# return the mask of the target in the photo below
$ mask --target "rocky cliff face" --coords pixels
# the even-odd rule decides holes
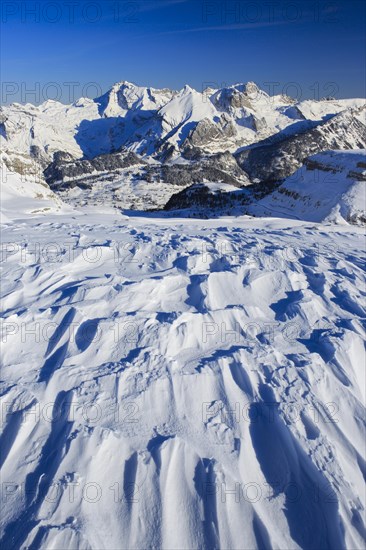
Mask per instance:
[[[238,133],[235,125],[230,116],[225,113],[219,117],[218,122],[214,122],[207,119],[200,121],[189,134],[183,144],[183,149],[188,148],[202,148],[206,150],[217,149],[217,145],[221,142],[220,148],[223,150],[228,146],[228,141],[232,143],[238,140]]]
[[[244,150],[236,155],[238,163],[249,175],[252,180],[259,180],[265,182],[276,182],[289,176],[297,170],[308,156],[329,149],[358,149],[366,147],[366,126],[355,117],[351,111],[344,111],[313,128],[304,132],[288,136],[285,132],[256,146]]]
[[[6,129],[5,125],[7,118],[1,107],[0,108],[0,136],[2,136],[5,140],[6,138]]]
[[[56,187],[60,185],[68,185],[73,186],[82,183],[84,178],[88,176],[93,176],[96,178],[102,174],[110,174],[128,167],[146,163],[142,159],[132,152],[127,151],[123,151],[112,154],[102,155],[90,160],[82,160],[74,159],[70,154],[63,152],[56,152],[52,163],[45,169],[44,173],[46,180],[51,186]]]
[[[235,159],[230,153],[227,152],[201,158],[195,162],[188,164],[178,164],[149,167],[146,171],[147,177],[149,181],[156,180],[183,186],[188,186],[192,184],[206,181],[209,182],[220,182],[230,184],[238,187],[242,187],[250,184],[250,181],[246,173],[240,168]]]

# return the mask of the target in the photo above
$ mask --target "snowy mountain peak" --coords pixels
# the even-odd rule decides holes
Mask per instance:
[[[193,88],[187,84],[186,84],[179,93],[182,95],[186,94],[195,93],[200,93]]]
[[[82,97],[78,99],[71,105],[74,107],[78,107],[78,108],[82,107],[86,107],[91,105],[95,103],[96,102],[92,99],[86,97]]]
[[[143,86],[139,86],[133,83],[126,81],[115,83],[108,92],[95,100],[100,106],[102,115],[106,117],[121,116],[126,116],[129,111],[155,111],[164,106],[177,92],[167,89],[156,89]]]
[[[112,89],[119,89],[123,87],[132,87],[136,88],[139,87],[138,85],[129,81],[125,80],[117,82],[112,86]]]
[[[39,105],[40,110],[41,109],[45,109],[51,107],[60,106],[60,105],[64,106],[62,103],[56,100],[51,99],[47,99],[46,101]],[[33,105],[31,104],[27,104],[27,106],[29,106],[33,107]],[[82,99],[84,98],[79,98]]]
[[[250,94],[256,94],[262,91],[256,84],[256,83],[250,81],[245,84],[244,89],[245,93]]]

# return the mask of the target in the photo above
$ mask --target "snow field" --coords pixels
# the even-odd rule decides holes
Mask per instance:
[[[2,540],[4,548],[231,548],[235,549],[272,548],[363,548],[364,476],[364,310],[363,230],[348,226],[328,226],[287,220],[238,218],[196,221],[123,216],[84,211],[4,220],[2,258],[2,422]]]

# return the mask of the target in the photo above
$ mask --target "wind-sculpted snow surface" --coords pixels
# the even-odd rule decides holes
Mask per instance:
[[[2,548],[167,549],[364,549],[365,463],[364,432],[364,308],[363,235],[359,227],[332,227],[287,220],[236,218],[201,221],[76,212],[8,220],[3,228],[2,299],[3,388],[1,398],[3,429],[1,439],[2,490],[1,505]]]

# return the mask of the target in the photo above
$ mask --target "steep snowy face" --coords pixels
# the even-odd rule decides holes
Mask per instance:
[[[294,107],[296,101],[289,97],[281,95],[277,96],[270,96],[262,90],[260,90],[254,83],[250,82],[246,84],[239,84],[216,91],[210,96],[210,99],[217,109],[230,115],[236,127],[239,134],[236,141],[237,148],[241,145],[247,145],[265,138],[291,125],[294,121],[305,119],[302,113]],[[333,112],[338,112],[343,109],[338,104],[338,110]]]
[[[209,100],[202,94],[196,91],[189,86],[185,86],[174,98],[159,111],[159,116],[161,117],[163,130],[170,143],[180,145],[187,136],[190,129],[203,119],[213,120],[217,113]]]
[[[7,222],[0,234],[5,245],[2,266],[2,389],[0,397],[3,427],[1,439],[2,494],[0,520],[1,548],[78,548],[96,550],[167,548],[362,550],[364,546],[364,431],[365,369],[361,360],[364,352],[363,256],[364,234],[359,228],[317,226],[289,220],[230,219],[210,220],[167,220],[102,214],[95,211],[58,216],[44,214]]]
[[[303,166],[291,176],[285,180],[277,190],[249,208],[249,211],[258,215],[263,215],[299,219],[320,222],[366,224],[366,158],[365,151],[327,151],[306,159]]]
[[[209,118],[215,116],[216,111],[212,106],[210,102],[206,100],[203,94],[186,85],[171,101],[160,110],[160,114],[165,121],[169,122],[171,126],[178,126],[190,119],[190,120],[197,121],[207,117]]]

